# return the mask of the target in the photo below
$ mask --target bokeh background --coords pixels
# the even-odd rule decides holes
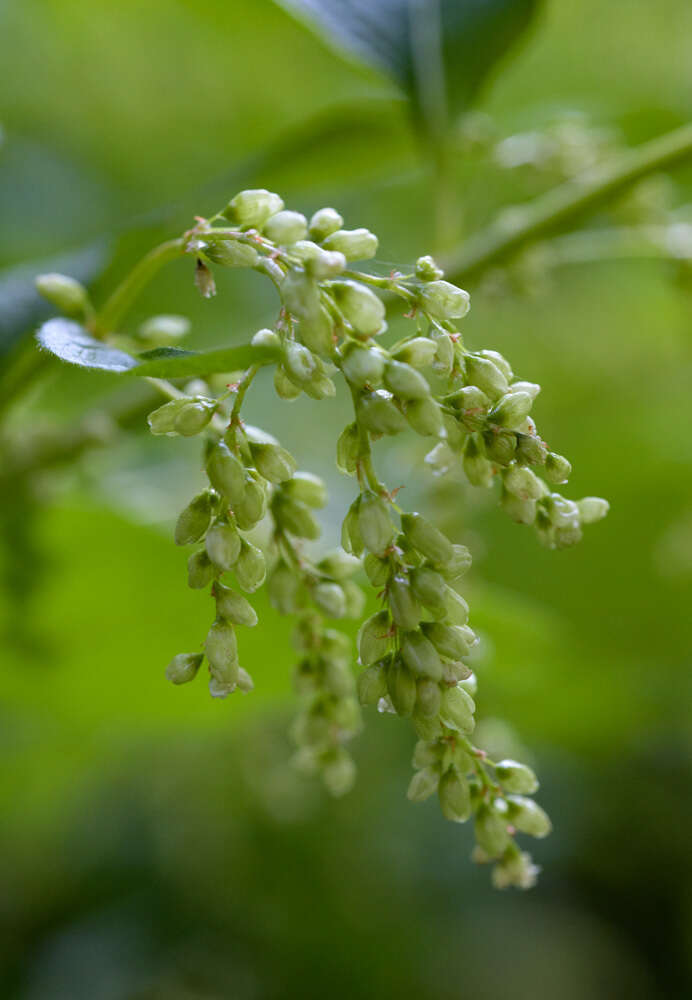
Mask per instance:
[[[466,591],[482,641],[479,706],[487,741],[511,753],[524,746],[542,778],[541,801],[553,816],[556,831],[534,851],[544,870],[537,889],[525,894],[490,890],[487,871],[470,865],[471,831],[444,822],[433,804],[412,807],[405,799],[413,740],[408,725],[370,713],[355,749],[360,782],[338,802],[290,768],[291,629],[258,597],[261,626],[243,637],[244,660],[257,680],[252,696],[213,703],[202,683],[175,689],[162,676],[172,654],[196,646],[208,623],[207,600],[185,587],[185,555],[170,542],[172,520],[201,482],[196,442],[147,438],[142,420],[74,463],[2,482],[1,517],[0,995],[15,1000],[257,1000],[301,996],[598,1000],[678,998],[692,995],[691,704],[692,574],[692,294],[689,273],[692,169],[683,163],[666,175],[653,175],[573,226],[582,234],[519,256],[473,281],[467,343],[504,351],[520,375],[544,385],[535,410],[542,434],[574,463],[570,495],[598,494],[611,500],[611,514],[573,550],[551,554],[458,477],[435,482],[421,464],[426,443],[411,436],[378,447],[377,459],[389,482],[406,482],[406,503],[434,514],[475,556]],[[484,4],[455,4],[444,47],[454,94],[446,120],[393,77],[328,28],[316,32],[287,8],[334,11],[334,3],[276,4],[268,0],[4,1],[0,5],[0,374],[27,350],[38,311],[29,278],[59,263],[90,280],[96,298],[151,244],[186,227],[194,214],[210,214],[240,187],[267,186],[305,213],[328,203],[380,235],[381,266],[460,246],[507,206],[532,200],[563,180],[686,122],[692,113],[692,8],[686,0],[490,3],[496,21],[479,41],[463,17]],[[240,343],[275,314],[276,304],[259,279],[222,273],[216,300],[199,300],[183,261],[157,278],[132,316],[133,325],[156,310],[191,315],[193,347]],[[248,412],[331,485],[324,539],[333,538],[353,486],[333,468],[333,444],[348,403],[278,402],[266,378],[248,397]],[[64,430],[120,388],[115,377],[56,367],[4,412],[5,440]],[[370,2],[395,25],[401,4]],[[517,42],[495,63],[506,25]]]

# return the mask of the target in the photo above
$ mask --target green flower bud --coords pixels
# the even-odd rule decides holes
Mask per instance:
[[[196,400],[187,403],[177,411],[174,422],[174,428],[177,433],[183,436],[193,436],[201,432],[209,423],[213,416],[216,406],[212,400]]]
[[[229,221],[244,227],[251,227],[260,228],[269,217],[281,211],[284,207],[284,203],[280,196],[263,189],[249,189],[240,192],[230,201],[223,214]]]
[[[508,382],[512,381],[514,374],[510,365],[503,355],[496,351],[492,350],[482,350],[478,352],[480,356],[494,363],[504,375]]]
[[[382,390],[361,394],[357,402],[359,420],[363,426],[373,434],[383,434],[394,435],[406,428],[407,423],[405,417],[395,404],[390,393]]]
[[[335,796],[340,796],[347,793],[354,785],[356,774],[355,764],[349,754],[342,747],[335,750],[331,750],[324,758],[321,772],[324,783],[330,793]]]
[[[201,245],[201,251],[204,258],[213,263],[218,265],[232,268],[241,267],[254,267],[259,261],[259,255],[253,246],[231,239],[206,241]]]
[[[359,388],[378,385],[382,380],[385,364],[384,356],[380,350],[374,347],[367,347],[350,341],[343,350],[341,365],[342,371],[349,382]]]
[[[417,689],[415,677],[400,657],[396,657],[390,665],[387,671],[387,685],[389,696],[396,713],[404,718],[411,715],[415,705],[417,694]]]
[[[497,779],[503,785],[505,790],[512,793],[527,794],[533,794],[539,789],[539,783],[533,770],[525,765],[512,760],[506,759],[498,763],[495,769]]]
[[[508,382],[506,376],[492,360],[473,354],[468,354],[465,359],[466,369],[466,381],[480,389],[492,400],[496,400],[508,392]]]
[[[235,526],[227,521],[217,521],[207,532],[205,543],[207,554],[216,567],[224,571],[230,570],[238,558],[241,547],[241,538]]]
[[[459,679],[458,686],[464,690],[473,698],[477,692],[477,677],[472,671],[467,678]]]
[[[407,797],[409,801],[416,802],[420,802],[427,799],[437,791],[439,780],[439,773],[431,768],[426,768],[415,773],[410,781],[407,792]]]
[[[35,285],[37,292],[67,316],[78,319],[83,317],[90,307],[88,293],[82,284],[75,279],[68,276],[56,273],[49,273],[36,276]]]
[[[266,479],[275,484],[281,483],[291,479],[296,469],[297,463],[291,454],[279,445],[272,444],[256,443],[250,442],[250,448],[255,465],[260,474]]]
[[[541,839],[552,831],[552,824],[546,812],[531,799],[518,795],[507,795],[508,811],[507,816],[510,823],[519,831]]]
[[[353,475],[356,471],[357,463],[360,451],[360,436],[358,428],[355,422],[346,426],[339,437],[337,443],[337,451],[336,464],[340,471],[346,474]]]
[[[443,277],[444,271],[438,266],[433,257],[429,255],[418,257],[415,267],[415,273],[417,278],[422,281],[437,281]]]
[[[252,627],[257,624],[258,618],[254,609],[246,599],[231,588],[216,580],[213,589],[213,595],[216,601],[217,616],[234,624]]]
[[[356,336],[366,339],[383,332],[386,328],[385,318],[386,312],[384,304],[374,292],[366,286],[354,281],[335,281],[331,287],[335,300],[342,313],[353,329]]]
[[[185,653],[175,655],[166,668],[165,675],[168,680],[177,685],[192,681],[196,676],[203,659],[203,654]]]
[[[326,575],[340,581],[348,578],[358,571],[361,567],[361,561],[353,556],[347,553],[342,548],[337,548],[326,555],[321,559],[317,565],[319,570]]]
[[[285,485],[283,489],[285,495],[293,499],[298,500],[311,507],[318,509],[324,507],[327,501],[326,485],[321,478],[308,472],[298,471]]]
[[[289,401],[293,400],[299,397],[302,391],[301,387],[291,381],[282,366],[278,366],[275,371],[274,376],[274,384],[275,390],[279,398]]]
[[[311,380],[315,374],[317,366],[317,359],[307,347],[294,341],[289,341],[285,347],[283,363],[286,374],[291,381],[302,387]]]
[[[451,687],[452,686],[468,679],[472,672],[468,666],[461,661],[445,661],[443,664],[443,683]],[[465,686],[463,689],[468,690]]]
[[[438,718],[425,718],[416,714],[412,720],[414,729],[419,739],[428,740],[437,740],[442,736],[443,732],[441,724]]]
[[[540,480],[529,468],[513,464],[506,469],[503,474],[503,480],[506,490],[523,500],[538,500],[544,493],[544,488]]]
[[[386,671],[383,663],[378,663],[368,667],[359,674],[357,682],[358,697],[361,705],[365,706],[374,705],[383,697],[387,695]]]
[[[508,845],[510,840],[507,828],[507,819],[490,806],[481,805],[477,812],[474,826],[476,839],[479,845],[486,853],[491,858],[499,857]]]
[[[361,556],[364,547],[359,527],[359,523],[358,512],[360,504],[360,496],[354,502],[349,509],[342,525],[341,540],[341,544],[344,549],[355,556]]]
[[[440,655],[451,660],[457,660],[469,655],[477,640],[472,630],[463,626],[451,626],[437,622],[421,623],[421,628],[424,634]]]
[[[442,665],[435,647],[420,631],[409,631],[404,637],[401,649],[401,654],[405,663],[417,677],[428,677],[438,682],[442,677]]]
[[[330,207],[326,207],[315,212],[310,220],[309,227],[309,234],[311,239],[319,242],[338,230],[342,227],[344,221],[342,217],[337,211]]]
[[[493,427],[483,432],[482,437],[485,453],[489,460],[498,465],[507,466],[513,459],[516,452],[517,441],[515,433],[504,431],[500,431],[495,427]]]
[[[353,230],[338,230],[325,237],[322,242],[325,249],[342,253],[348,261],[364,260],[373,258],[377,252],[379,242],[377,236],[365,228],[360,228]]]
[[[536,518],[536,501],[531,499],[523,499],[503,489],[500,501],[501,507],[509,517],[517,523],[529,525],[533,524]]]
[[[187,563],[188,571],[188,586],[192,589],[201,589],[207,586],[214,577],[217,571],[215,566],[209,558],[205,550],[200,550],[190,556]]]
[[[330,356],[334,345],[333,322],[324,308],[320,308],[314,315],[305,316],[300,319],[298,332],[301,340],[308,349],[319,355]],[[311,378],[312,382],[317,375],[322,373],[317,370]]]
[[[493,484],[493,468],[491,463],[483,456],[478,439],[475,435],[468,438],[464,449],[463,468],[467,478],[472,485],[487,488]]]
[[[526,381],[516,381],[511,386],[511,392],[526,392],[532,399],[535,399],[542,388],[538,384]]]
[[[445,401],[454,406],[460,413],[460,418],[467,430],[474,432],[481,429],[485,426],[486,417],[490,406],[490,401],[485,393],[476,386],[466,386],[446,397]]]
[[[254,682],[248,671],[241,667],[238,668],[237,688],[243,693],[248,693],[254,689]]]
[[[291,499],[287,497],[278,496],[273,503],[273,510],[275,518],[282,528],[299,538],[316,539],[321,535],[321,527],[308,507],[300,501]]]
[[[391,649],[392,639],[389,616],[387,611],[383,610],[374,614],[363,623],[358,633],[357,640],[360,661],[363,666],[367,667],[384,658]]]
[[[219,442],[212,450],[207,461],[206,470],[211,483],[218,492],[226,496],[232,504],[241,499],[245,488],[245,471],[241,462],[230,450],[224,442]]]
[[[238,584],[245,592],[253,592],[261,586],[266,576],[266,565],[263,552],[245,539],[242,539],[240,554],[235,564],[234,570]]]
[[[282,614],[286,615],[295,613],[299,605],[299,596],[301,589],[301,582],[295,571],[285,560],[281,559],[274,568],[268,579],[268,594],[272,606]]]
[[[463,597],[450,587],[447,587],[445,595],[445,607],[448,619],[452,624],[462,626],[467,623],[469,615],[469,606]]]
[[[501,426],[513,428],[518,428],[529,413],[533,402],[531,396],[527,393],[512,390],[501,398],[487,416],[490,421]]]
[[[570,462],[564,457],[553,452],[549,452],[546,457],[544,470],[544,474],[547,481],[553,484],[558,484],[567,482],[572,470]]]
[[[412,591],[416,599],[428,609],[440,612],[444,610],[445,605],[446,585],[443,577],[429,566],[422,566],[412,570],[410,575]]]
[[[180,410],[193,400],[189,397],[182,397],[182,398],[169,401],[156,409],[148,415],[147,420],[151,433],[155,435],[175,434],[175,419]]]
[[[270,348],[279,351],[281,347],[281,340],[276,332],[267,328],[262,328],[255,333],[251,340],[251,345],[255,347]]]
[[[377,555],[383,555],[391,544],[395,534],[395,529],[390,516],[388,504],[381,498],[368,491],[362,494],[358,510],[358,526],[361,539],[367,549]]]
[[[386,559],[383,560],[371,553],[367,554],[363,563],[364,568],[370,582],[375,587],[379,587],[384,585],[389,575],[389,565]]]
[[[419,678],[417,682],[417,697],[415,709],[415,714],[424,718],[429,718],[438,717],[441,703],[441,692],[439,684],[435,681],[429,678]]]
[[[464,575],[472,565],[472,557],[470,551],[466,546],[458,544],[453,544],[453,555],[450,562],[434,566],[446,580],[453,581]]]
[[[311,380],[303,386],[304,392],[311,398],[319,400],[326,398],[330,398],[336,396],[336,387],[333,381],[322,371],[316,371]]]
[[[417,628],[421,615],[421,609],[412,593],[408,578],[402,575],[397,575],[391,580],[387,589],[387,596],[391,614],[394,622],[400,629],[409,630]]]
[[[609,510],[609,503],[604,499],[597,497],[586,497],[576,502],[582,524],[591,524],[605,517]]]
[[[444,320],[456,318],[461,318],[466,315],[470,308],[470,297],[466,291],[444,280],[434,280],[426,283],[420,290],[420,296],[421,306],[423,310],[439,320]]]
[[[319,280],[336,277],[346,268],[347,262],[343,253],[325,250],[310,240],[299,240],[292,247],[292,253],[302,260],[307,273]]]
[[[412,761],[412,766],[416,769],[421,769],[438,764],[444,747],[435,741],[432,742],[421,739],[415,745]],[[422,681],[418,683],[430,683],[427,681]]]
[[[435,563],[445,563],[452,559],[453,553],[453,547],[448,538],[419,513],[408,513],[401,516],[401,524],[403,532],[415,549]]]
[[[394,356],[397,361],[402,362],[417,368],[422,368],[431,365],[435,357],[437,348],[433,341],[425,337],[416,337],[405,343],[394,352]]]
[[[211,490],[204,490],[196,496],[180,514],[176,523],[174,537],[176,545],[186,545],[199,541],[205,534],[209,526],[218,498],[217,494]]]
[[[444,434],[444,426],[443,415],[437,402],[430,397],[424,399],[412,400],[405,405],[405,418],[414,431],[422,436],[433,436],[438,437]]]
[[[454,344],[447,333],[440,330],[433,330],[429,337],[435,345],[436,349],[435,359],[432,366],[434,371],[440,375],[446,377],[450,376],[454,366],[455,356]]]
[[[234,626],[224,620],[216,620],[210,628],[205,641],[205,651],[210,664],[213,669],[221,674],[230,665],[237,662],[237,643]]]
[[[427,381],[421,373],[408,364],[398,361],[388,361],[385,366],[384,377],[385,385],[394,395],[403,400],[425,399],[430,396],[430,388]]]
[[[468,735],[473,731],[475,723],[473,716],[475,705],[471,696],[462,688],[457,686],[446,689],[443,693],[440,714],[440,718],[443,724],[455,730]]]
[[[446,819],[455,822],[463,823],[471,816],[471,804],[469,784],[464,777],[460,775],[456,769],[451,766],[442,776],[439,783],[439,798],[441,810]]]
[[[152,346],[166,346],[182,339],[189,333],[191,324],[187,316],[163,314],[151,317],[142,323],[138,330],[138,337]]]
[[[312,594],[313,599],[316,605],[328,616],[332,618],[341,618],[345,616],[346,608],[346,601],[343,589],[338,583],[332,582],[320,582],[314,588]]]
[[[241,530],[249,530],[261,520],[266,511],[266,482],[253,470],[249,470],[246,476],[245,488],[241,497],[235,504],[233,510],[238,526]]]
[[[521,433],[517,435],[517,449],[516,454],[517,460],[525,464],[534,465],[541,465],[545,462],[548,451],[547,446],[543,443],[541,439],[530,434]]]
[[[271,216],[263,226],[263,232],[269,239],[278,244],[287,246],[305,238],[307,234],[307,221],[304,215],[298,212],[289,210],[282,210]]]

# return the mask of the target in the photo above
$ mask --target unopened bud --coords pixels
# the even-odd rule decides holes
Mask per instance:
[[[491,400],[497,400],[508,391],[508,380],[500,368],[492,361],[479,355],[469,354],[465,360],[467,382],[482,390]]]
[[[307,347],[294,341],[290,341],[286,346],[283,362],[286,373],[291,380],[301,386],[310,381],[315,373],[317,366],[317,359]]]
[[[359,523],[358,512],[360,504],[360,497],[357,497],[349,509],[342,525],[341,538],[341,544],[344,550],[356,556],[361,556],[364,547],[359,527]]]
[[[380,350],[374,347],[362,346],[351,341],[343,350],[341,365],[342,371],[350,383],[359,388],[367,386],[374,387],[381,383],[385,365],[384,356]]]
[[[180,514],[176,523],[174,538],[177,545],[186,545],[199,541],[205,534],[209,526],[218,498],[217,494],[210,490],[204,490],[196,496]]]
[[[370,551],[377,555],[381,555],[388,549],[392,542],[395,534],[395,529],[390,516],[388,504],[380,497],[367,490],[362,496],[358,511],[358,524],[360,535],[365,546]]]
[[[254,609],[246,599],[231,588],[221,583],[217,580],[212,591],[216,601],[217,616],[234,624],[249,627],[255,626],[259,620]]]
[[[321,773],[325,786],[331,794],[337,797],[347,793],[353,787],[356,776],[356,767],[348,752],[341,747],[329,752],[323,760]]]
[[[376,390],[372,392],[363,393],[358,400],[358,417],[363,426],[373,434],[381,434],[394,435],[405,429],[407,424],[405,416],[395,404],[391,393],[384,390]]]
[[[290,380],[282,366],[278,366],[275,371],[274,378],[274,384],[275,390],[279,398],[290,401],[298,398],[301,394],[302,390],[300,386]]]
[[[517,830],[535,837],[540,838],[547,836],[552,831],[552,824],[546,812],[536,803],[532,799],[517,795],[508,795],[507,799],[508,807],[508,819]]]
[[[443,564],[449,561],[453,555],[453,546],[447,537],[419,513],[408,513],[401,516],[402,530],[414,548],[433,562]]]
[[[352,230],[338,230],[325,237],[322,242],[325,249],[342,253],[348,261],[364,260],[373,258],[376,254],[378,249],[378,239],[375,234],[364,228]]]
[[[408,786],[407,795],[408,800],[414,802],[420,802],[425,800],[435,793],[438,787],[439,780],[439,772],[431,768],[424,768],[414,774]]]
[[[517,442],[516,458],[524,464],[535,465],[541,465],[545,462],[548,451],[547,447],[541,439],[533,435],[524,433],[516,434]]]
[[[439,280],[443,277],[444,271],[438,266],[433,257],[429,255],[418,257],[415,267],[415,274],[418,279],[426,282]]]
[[[515,433],[508,431],[501,431],[496,427],[492,427],[483,432],[482,436],[485,453],[489,460],[498,465],[507,466],[513,459],[516,453],[517,439]]]
[[[283,209],[284,203],[280,196],[264,189],[249,189],[240,192],[230,201],[223,214],[228,220],[241,226],[260,228],[269,217]]]
[[[508,491],[503,489],[500,501],[501,507],[509,517],[517,523],[529,525],[533,524],[536,518],[536,501],[532,499],[523,499]]]
[[[201,432],[210,422],[214,414],[216,404],[211,400],[196,400],[187,403],[178,410],[175,417],[174,428],[177,433],[183,436],[193,436]]]
[[[531,768],[512,760],[504,759],[496,765],[495,772],[498,780],[503,785],[505,790],[512,793],[527,794],[532,795],[538,790],[539,784],[535,774]]]
[[[437,622],[422,623],[421,627],[425,635],[434,646],[440,655],[453,661],[469,655],[477,640],[471,629],[463,626],[452,626]]]
[[[415,705],[417,694],[416,680],[413,674],[400,657],[396,657],[387,670],[387,687],[392,704],[397,714],[403,717],[411,716]]]
[[[147,420],[151,433],[155,435],[175,434],[175,419],[177,415],[183,407],[193,400],[188,396],[173,400],[164,404],[153,411],[148,415]]]
[[[251,345],[255,347],[268,348],[279,350],[281,346],[281,340],[276,332],[267,328],[262,328],[255,333],[251,340]]]
[[[380,298],[366,286],[354,281],[338,281],[333,283],[331,287],[338,306],[358,337],[366,339],[382,332],[386,329],[385,317],[386,313],[384,304]]]
[[[480,356],[493,362],[500,370],[510,383],[514,376],[511,366],[505,357],[497,351],[484,349],[478,352]],[[514,386],[511,388],[514,390]]]
[[[421,617],[421,609],[412,593],[408,578],[403,575],[396,575],[391,581],[387,589],[387,596],[391,614],[394,622],[397,627],[404,630],[413,630],[417,627]]]
[[[420,290],[421,307],[432,316],[441,320],[461,318],[467,314],[470,308],[470,297],[466,291],[444,280],[434,280],[426,283]]]
[[[448,562],[436,565],[435,567],[446,580],[453,581],[464,575],[468,571],[472,564],[472,557],[470,551],[466,546],[459,544],[454,544],[452,558]]]
[[[436,353],[436,346],[434,342],[428,338],[424,337],[415,337],[404,344],[394,352],[394,356],[397,361],[406,363],[416,368],[422,368],[428,366],[432,363]]]
[[[418,601],[432,611],[443,614],[445,605],[446,584],[442,576],[428,565],[412,569],[410,576],[412,591]]]
[[[346,601],[343,589],[340,585],[334,582],[320,582],[314,588],[312,594],[313,599],[315,603],[328,617],[335,618],[341,618],[345,616],[346,610]]]
[[[491,464],[482,452],[477,436],[469,437],[464,448],[463,469],[470,483],[475,486],[489,488],[493,482],[493,468]]]
[[[360,660],[363,666],[369,666],[384,658],[391,649],[392,639],[389,616],[387,611],[380,611],[368,618],[362,625],[358,633],[357,642]]]
[[[415,709],[415,714],[420,717],[427,718],[438,717],[441,703],[441,692],[439,683],[431,678],[418,678],[417,685],[417,697]]]
[[[365,706],[374,705],[383,697],[387,694],[386,671],[383,663],[377,663],[368,667],[361,672],[358,677],[357,684],[358,695],[361,705]]]
[[[583,524],[590,524],[598,521],[605,517],[609,510],[609,503],[604,499],[597,497],[586,497],[576,502],[580,519]]]
[[[462,733],[469,734],[473,731],[475,723],[473,715],[476,707],[472,698],[463,688],[456,686],[445,690],[442,696],[442,702],[440,712],[440,718],[443,724]]]
[[[278,496],[273,503],[274,516],[278,523],[286,530],[297,537],[314,540],[320,537],[321,527],[308,506],[301,501],[292,499],[286,496]]]
[[[439,785],[439,798],[441,810],[446,819],[455,822],[463,823],[471,816],[471,803],[469,785],[466,780],[454,767],[450,767],[441,777]]]
[[[230,683],[236,683],[238,666],[237,653],[237,643],[234,626],[223,620],[217,620],[212,624],[205,641],[205,652],[211,668],[217,679]]]
[[[188,570],[188,586],[192,589],[201,589],[207,586],[214,577],[217,571],[216,567],[204,549],[192,554],[188,560],[187,566]]]
[[[555,453],[549,452],[546,457],[544,469],[544,474],[547,481],[553,484],[559,484],[567,482],[572,470],[571,464],[565,457]]]
[[[339,437],[337,443],[337,451],[336,462],[338,469],[346,474],[353,475],[356,470],[358,457],[360,450],[360,436],[358,428],[355,422],[346,426]]]
[[[430,387],[424,376],[412,366],[400,361],[388,361],[385,367],[384,376],[385,385],[394,395],[403,400],[424,399],[430,397]]]
[[[540,480],[529,468],[513,464],[506,469],[503,474],[504,487],[511,493],[523,500],[538,500],[544,495],[545,489]]]
[[[488,420],[501,426],[512,428],[518,428],[529,413],[532,406],[532,397],[527,393],[512,390],[501,398],[488,415]]]
[[[232,504],[241,498],[245,487],[245,471],[241,462],[230,450],[224,442],[219,442],[213,448],[207,461],[206,470],[212,484],[219,492],[227,497]]]
[[[186,653],[182,653],[175,656],[170,662],[166,668],[165,673],[166,678],[176,685],[190,682],[195,678],[203,659],[203,654]]]
[[[205,543],[207,554],[216,567],[224,571],[230,570],[238,558],[241,547],[241,538],[235,526],[227,521],[217,521],[207,532]]]
[[[232,268],[255,267],[259,261],[259,255],[256,249],[251,245],[230,239],[205,241],[201,249],[202,255],[209,261],[220,266]]]
[[[273,483],[277,484],[291,479],[296,469],[296,461],[290,453],[279,445],[267,443],[258,443],[250,442],[250,448],[256,468],[263,477]]]
[[[353,556],[347,553],[342,548],[337,548],[326,555],[318,562],[318,569],[326,575],[338,580],[344,580],[356,573],[361,567],[361,561]]]
[[[262,519],[266,510],[267,486],[266,481],[253,470],[247,470],[245,487],[241,498],[234,504],[233,511],[238,527],[242,530],[250,530]]]
[[[442,665],[437,651],[433,645],[419,630],[407,632],[403,640],[401,648],[401,654],[405,663],[417,677],[427,677],[438,682],[442,677]]]
[[[76,319],[82,318],[89,307],[89,298],[85,287],[75,279],[68,276],[56,273],[49,273],[38,276],[35,280],[35,286],[40,295],[54,305],[67,316]]]
[[[266,576],[266,565],[263,552],[245,539],[242,539],[240,554],[235,564],[234,570],[238,584],[245,592],[253,592],[261,586]]]
[[[326,207],[315,212],[310,220],[309,227],[309,234],[311,239],[319,242],[342,227],[344,219],[334,208]]]
[[[510,839],[507,829],[508,822],[506,817],[502,815],[491,806],[481,805],[476,815],[475,824],[475,834],[478,844],[490,858],[495,858],[500,856],[508,845]]]
[[[180,315],[166,315],[152,316],[141,324],[138,331],[139,338],[153,346],[165,346],[183,339],[190,332],[190,322],[188,318]]]

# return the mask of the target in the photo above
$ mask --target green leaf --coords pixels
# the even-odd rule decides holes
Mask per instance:
[[[468,107],[495,64],[529,25],[539,5],[539,0],[377,0],[275,0],[295,16],[317,30],[333,46],[382,71],[395,80],[412,102],[417,117],[422,118],[429,132],[438,126],[440,117],[457,115]]]
[[[84,327],[73,321],[62,318],[54,318],[43,324],[36,334],[39,345],[63,361],[82,367],[119,374],[167,378],[177,378],[233,371],[245,368],[252,364],[268,364],[279,358],[276,349],[244,345],[200,353],[171,348],[161,348],[146,352],[135,357],[92,337]]]

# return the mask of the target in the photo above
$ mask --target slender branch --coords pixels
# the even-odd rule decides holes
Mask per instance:
[[[592,169],[548,192],[526,205],[517,206],[504,210],[492,224],[445,259],[442,264],[453,279],[463,282],[473,280],[489,268],[503,262],[527,244],[543,238],[572,223],[580,216],[596,208],[647,175],[670,167],[692,157],[692,123],[619,155],[609,162]]]

